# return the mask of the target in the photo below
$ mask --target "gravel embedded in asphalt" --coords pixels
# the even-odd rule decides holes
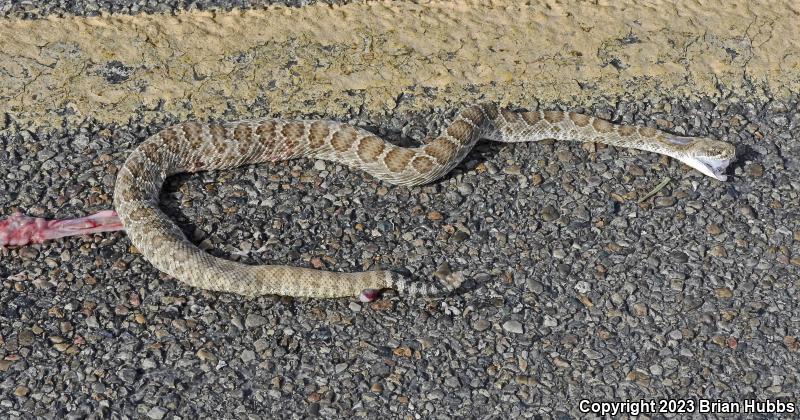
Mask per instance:
[[[0,269],[0,412],[8,416],[82,417],[94,414],[152,418],[262,415],[266,417],[532,417],[545,414],[580,416],[577,402],[699,397],[736,401],[746,398],[795,400],[798,394],[800,306],[797,301],[800,272],[800,143],[793,135],[800,123],[798,98],[760,103],[733,94],[722,100],[708,98],[632,100],[619,98],[582,110],[615,121],[636,122],[688,135],[707,135],[736,144],[739,156],[726,183],[717,182],[668,159],[642,152],[564,142],[506,145],[482,143],[449,176],[419,188],[394,187],[335,163],[308,160],[173,177],[162,195],[165,211],[177,220],[188,236],[217,255],[252,263],[277,263],[344,271],[403,267],[422,277],[462,270],[468,280],[464,289],[444,299],[415,299],[390,294],[383,300],[363,305],[354,299],[317,300],[265,297],[250,299],[183,287],[145,262],[122,233],[101,234],[9,249]],[[34,216],[71,217],[105,209],[111,205],[115,171],[135,145],[164,126],[142,126],[133,121],[123,128],[86,124],[53,132],[27,130],[0,133],[0,161],[24,163],[0,165],[0,199],[4,217],[16,208]],[[409,115],[350,115],[350,121],[397,141],[410,134],[417,142],[443,125],[454,110],[433,109]],[[667,176],[673,180],[652,198],[636,203]],[[105,10],[104,2],[85,2],[82,11]],[[15,17],[23,2],[1,12]],[[72,8],[41,6],[45,14]],[[561,104],[563,109],[581,110],[578,104]]]
[[[797,216],[799,147],[789,136],[800,114],[774,111],[775,105],[720,103],[705,111],[697,102],[664,101],[650,104],[621,101],[617,109],[601,106],[586,111],[624,121],[668,120],[673,131],[728,139],[742,151],[729,182],[719,183],[655,155],[610,148],[589,152],[578,143],[482,144],[452,174],[431,185],[411,189],[386,185],[335,163],[306,160],[174,177],[162,195],[164,206],[192,238],[215,254],[252,263],[270,262],[348,271],[375,268],[405,268],[425,278],[440,270],[463,271],[469,280],[464,290],[443,300],[412,299],[391,294],[385,300],[363,305],[353,300],[316,300],[264,297],[252,300],[182,287],[141,259],[122,232],[67,239],[9,250],[3,265],[0,410],[13,414],[118,413],[129,417],[245,413],[308,415],[532,416],[558,406],[575,415],[577,400],[627,398],[703,395],[722,399],[793,397],[798,385],[797,288],[800,229]],[[133,146],[158,128],[132,125],[112,130],[92,125],[57,132],[2,135],[2,160],[22,160],[25,164],[0,168],[3,210],[22,209],[33,215],[63,217],[109,208],[115,170]],[[389,138],[441,126],[440,109],[404,117],[353,116],[352,122],[374,127]],[[674,181],[640,205],[636,200],[668,175]],[[559,151],[567,151],[576,158],[561,161]],[[798,109],[795,101],[781,109]]]
[[[82,16],[97,16],[103,13],[124,14],[133,15],[143,13],[178,13],[185,10],[223,10],[261,8],[273,5],[280,5],[292,7],[300,7],[318,3],[333,5],[339,5],[353,2],[350,0],[193,0],[185,2],[156,0],[24,0],[4,2],[0,3],[0,16],[8,18],[36,19],[51,16],[63,16],[67,15]]]

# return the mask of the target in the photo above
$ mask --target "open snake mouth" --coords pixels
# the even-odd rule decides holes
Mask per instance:
[[[735,160],[735,151],[730,144],[709,139],[686,137],[674,135],[665,135],[659,139],[666,144],[679,146],[679,149],[689,149],[688,153],[666,153],[706,175],[721,181],[726,181],[728,177],[724,173],[731,162]]]
[[[681,157],[679,160],[706,175],[714,178],[720,181],[726,181],[728,177],[724,173],[729,165],[734,159],[715,158],[709,157]]]

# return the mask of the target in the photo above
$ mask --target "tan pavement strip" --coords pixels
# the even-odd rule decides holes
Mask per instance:
[[[536,2],[461,2],[365,2],[333,7],[322,4],[303,7],[224,12],[188,12],[175,16],[155,15],[48,18],[41,20],[0,20],[0,110],[26,125],[57,126],[91,117],[102,123],[125,123],[139,111],[146,122],[166,111],[180,118],[218,118],[229,106],[237,117],[270,114],[322,113],[334,117],[355,106],[390,113],[399,94],[413,97],[404,107],[452,104],[485,98],[525,105],[534,100],[586,100],[597,95],[643,97],[650,95],[718,95],[718,86],[739,90],[745,78],[776,97],[799,89],[800,49],[796,32],[799,10],[789,1],[727,2],[722,0],[661,2],[631,0],[596,4],[575,0]],[[259,98],[269,105],[246,109]],[[65,106],[71,111],[65,116],[58,114]],[[423,95],[435,88],[435,95]]]

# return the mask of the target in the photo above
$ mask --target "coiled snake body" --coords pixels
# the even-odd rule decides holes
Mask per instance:
[[[413,186],[431,182],[445,174],[460,162],[480,138],[501,142],[535,141],[548,138],[602,143],[645,150],[674,157],[716,179],[725,180],[724,170],[735,154],[733,146],[717,140],[676,136],[650,128],[617,125],[582,114],[553,111],[516,112],[500,108],[493,104],[480,104],[464,108],[437,138],[417,148],[403,148],[388,143],[369,132],[344,123],[317,120],[297,121],[274,119],[261,119],[218,124],[185,123],[167,128],[147,139],[133,151],[119,172],[114,193],[114,205],[130,239],[147,260],[160,270],[191,286],[249,296],[268,294],[315,297],[361,296],[362,300],[373,300],[381,289],[390,288],[413,295],[435,295],[449,292],[460,284],[459,277],[433,282],[416,281],[393,271],[374,271],[355,273],[341,273],[278,265],[247,265],[211,256],[188,241],[178,227],[159,208],[157,196],[167,176],[178,173],[225,169],[242,165],[306,157],[339,162],[364,171],[381,180],[396,185]]]

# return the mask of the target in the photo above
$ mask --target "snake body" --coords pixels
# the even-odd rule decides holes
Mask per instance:
[[[432,182],[454,168],[481,138],[502,142],[520,142],[552,139],[594,142],[655,152],[679,159],[709,176],[724,180],[722,172],[736,154],[730,144],[706,138],[680,137],[651,128],[612,124],[604,120],[582,114],[551,111],[515,112],[487,102],[462,109],[437,138],[417,148],[404,148],[389,143],[369,132],[351,125],[334,121],[261,119],[215,124],[190,122],[166,128],[145,140],[132,152],[118,173],[114,196],[114,205],[131,241],[146,259],[160,270],[191,286],[217,291],[253,296],[268,294],[327,298],[357,295],[370,301],[378,290],[390,288],[412,295],[438,295],[452,291],[461,281],[457,278],[434,281],[417,281],[397,272],[385,270],[351,273],[342,273],[279,265],[247,265],[215,257],[197,248],[159,208],[158,198],[161,187],[167,177],[176,173],[226,169],[248,164],[279,161],[303,157],[339,162],[366,172],[383,181],[396,185],[413,186]]]

